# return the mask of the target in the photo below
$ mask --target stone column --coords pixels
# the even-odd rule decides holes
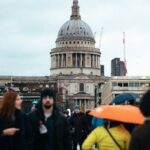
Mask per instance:
[[[63,55],[64,54],[61,54],[61,67],[65,67],[64,66],[63,62],[64,64]]]
[[[94,64],[94,55],[92,55],[93,59],[93,69],[95,67]]]
[[[58,53],[57,57],[58,63],[57,67],[59,68],[60,67],[59,64],[59,58],[60,58]]]
[[[82,54],[80,54],[80,59],[81,57],[80,62],[80,67],[82,67]]]
[[[96,69],[96,55],[94,55],[94,65]]]
[[[98,69],[100,64],[99,61],[99,55],[97,55],[97,67]]]
[[[96,69],[98,66],[98,56],[96,54]]]
[[[56,53],[56,69],[58,66],[58,55]]]
[[[81,98],[79,101],[80,108],[81,106],[82,102],[81,104]]]
[[[66,54],[64,54],[63,61],[64,67],[66,67],[66,60],[67,62],[66,58]]]
[[[75,60],[75,67],[77,67],[77,52],[75,56],[76,57]]]

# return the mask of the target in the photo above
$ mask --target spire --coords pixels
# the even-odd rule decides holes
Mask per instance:
[[[81,17],[79,13],[79,11],[78,0],[73,0],[72,13],[70,17],[71,20],[78,20],[79,19],[80,21]]]

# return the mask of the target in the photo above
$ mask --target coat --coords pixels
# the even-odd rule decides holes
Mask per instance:
[[[82,143],[85,138],[86,138],[88,131],[88,126],[86,118],[86,115],[82,112],[78,112],[80,113],[75,113],[71,116],[70,120],[71,128],[75,131],[73,132],[72,133],[72,139],[77,142]]]
[[[49,142],[48,138],[50,133],[44,134],[45,135],[40,134],[39,129],[39,121],[42,121],[43,123],[46,127],[48,131],[50,130],[49,127],[51,125],[50,123],[45,121],[45,117],[42,108],[39,107],[28,115],[29,124],[30,128],[30,130],[31,136],[30,134],[31,140],[31,144],[30,144],[33,150],[44,150],[51,149],[45,146],[48,144],[49,144]],[[65,117],[61,114],[56,106],[54,106],[53,109],[52,117],[53,119],[53,124],[52,129],[54,134],[53,135],[52,140],[53,138],[53,143],[54,147],[53,150],[71,150],[71,141],[69,132],[69,128],[68,123]]]
[[[15,120],[11,122],[6,121],[6,118],[2,117],[0,117],[0,150],[26,150],[27,148],[27,141],[26,132],[26,128],[25,124],[26,118],[25,114],[23,114],[20,110],[16,110],[15,113]],[[14,134],[16,135],[11,136],[3,135],[2,132],[3,130],[8,128],[12,128],[13,127],[21,129]]]
[[[88,136],[84,142],[82,146],[82,150],[91,150],[93,145],[96,144],[97,144],[98,148],[98,150],[119,150],[118,146],[116,144],[111,137],[108,132],[105,128],[106,127],[100,126],[102,127],[98,127],[91,132]],[[129,141],[130,139],[130,135],[128,131],[121,125],[115,127],[109,128],[109,130],[115,139],[119,144],[122,148],[124,150],[128,150]]]
[[[136,127],[132,133],[131,140],[129,148],[131,150],[150,150],[150,140],[149,142],[150,136],[150,121],[146,121],[144,124],[145,125],[143,125]]]

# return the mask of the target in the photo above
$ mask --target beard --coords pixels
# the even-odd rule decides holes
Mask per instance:
[[[51,105],[49,102],[45,104],[44,107],[46,109],[50,109],[52,107],[52,103]]]

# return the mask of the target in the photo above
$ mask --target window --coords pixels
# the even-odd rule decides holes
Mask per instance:
[[[123,87],[128,87],[128,83],[123,83]]]
[[[134,83],[129,83],[129,87],[134,87]]]
[[[122,83],[118,83],[118,86],[121,87],[122,87]]]
[[[80,92],[84,92],[84,84],[82,83],[80,83]]]
[[[119,85],[115,82],[113,82],[112,85],[114,87],[118,86]]]

